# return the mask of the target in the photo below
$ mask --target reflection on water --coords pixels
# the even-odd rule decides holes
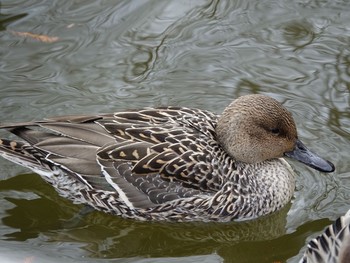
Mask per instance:
[[[3,239],[10,241],[25,241],[45,235],[48,242],[78,242],[86,245],[85,249],[89,252],[91,257],[105,257],[112,258],[146,256],[157,257],[165,256],[169,257],[208,254],[215,252],[226,246],[232,247],[241,242],[247,242],[251,241],[258,242],[279,238],[285,234],[286,215],[290,205],[280,211],[269,216],[256,220],[234,223],[181,223],[143,222],[128,220],[98,212],[91,212],[80,214],[82,206],[73,205],[68,201],[58,196],[49,185],[42,181],[38,175],[30,174],[24,174],[2,181],[0,191],[5,194],[7,190],[12,190],[36,193],[33,195],[14,197],[1,197],[13,205],[7,209],[1,223],[14,230],[3,235]]]
[[[149,262],[146,257],[166,257],[169,262],[182,262],[183,257],[195,262],[274,262],[297,262],[299,252],[309,235],[314,234],[349,209],[350,181],[349,163],[350,117],[350,42],[349,33],[350,7],[346,1],[294,1],[280,0],[256,1],[151,1],[74,1],[6,0],[0,2],[0,114],[0,122],[29,120],[64,114],[107,112],[148,106],[171,105],[189,106],[221,112],[234,97],[251,93],[263,93],[276,98],[292,111],[298,127],[299,135],[308,146],[335,163],[337,169],[334,174],[324,175],[293,162],[293,166],[299,175],[295,197],[291,206],[274,215],[250,222],[225,224],[166,224],[133,222],[95,212],[76,218],[81,208],[59,197],[37,176],[24,174],[17,176],[23,169],[0,159],[0,198],[2,205],[0,211],[0,255],[14,257],[13,248],[19,249],[24,258],[34,256],[36,261],[45,260],[55,251],[49,260],[59,262],[62,254],[67,255],[67,262],[84,262],[99,259],[128,257],[132,261]],[[51,38],[58,39],[53,42],[44,41]]]

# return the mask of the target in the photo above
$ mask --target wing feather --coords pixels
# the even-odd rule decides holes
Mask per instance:
[[[220,184],[220,179],[213,183],[210,161],[213,157],[210,150],[212,141],[216,141],[213,134],[217,116],[205,111],[174,107],[165,107],[155,109],[150,109],[92,116],[71,116],[52,118],[44,121],[14,125],[3,126],[28,142],[31,150],[26,150],[21,143],[19,150],[6,150],[38,166],[42,162],[47,162],[50,167],[57,166],[69,172],[69,176],[74,176],[79,180],[88,184],[98,190],[116,191],[123,202],[131,208],[149,208],[157,204],[216,190]]]

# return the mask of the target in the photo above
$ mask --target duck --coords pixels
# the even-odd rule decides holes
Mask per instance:
[[[291,114],[281,103],[269,96],[258,94],[251,94],[237,98],[219,115],[206,110],[184,107],[168,106],[125,111],[114,113],[86,115],[75,115],[56,117],[30,122],[1,124],[0,129],[4,129],[17,136],[20,140],[0,139],[0,155],[8,160],[28,168],[39,175],[56,189],[59,195],[72,201],[77,204],[86,204],[94,209],[126,218],[147,221],[173,221],[177,222],[196,221],[213,221],[222,222],[248,220],[267,215],[280,209],[290,201],[294,193],[296,174],[284,157],[292,158],[318,171],[329,173],[335,170],[334,165],[310,150],[299,140],[295,123]]]
[[[307,244],[307,248],[302,258],[298,263],[346,263],[350,262],[350,208],[346,214],[340,217],[331,225],[326,228],[322,234],[313,239]]]

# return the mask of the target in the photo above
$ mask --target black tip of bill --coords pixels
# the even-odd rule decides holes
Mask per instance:
[[[327,173],[334,172],[335,168],[334,164],[322,158],[316,154],[312,152],[299,140],[297,140],[296,143],[294,150],[285,153],[284,155],[290,158],[292,158],[299,161],[304,164],[313,168],[319,171]]]

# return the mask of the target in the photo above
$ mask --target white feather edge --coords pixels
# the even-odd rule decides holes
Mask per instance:
[[[120,198],[124,203],[126,205],[131,209],[134,209],[134,207],[132,203],[131,203],[123,190],[114,182],[113,181],[110,175],[104,170],[102,165],[100,165],[102,172],[105,177],[106,181],[116,190]]]

